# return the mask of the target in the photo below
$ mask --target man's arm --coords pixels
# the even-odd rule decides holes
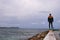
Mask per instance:
[[[49,23],[49,19],[48,17],[48,21]]]
[[[52,16],[52,21],[53,23],[54,19]]]

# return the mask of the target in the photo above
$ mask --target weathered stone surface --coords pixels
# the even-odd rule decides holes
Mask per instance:
[[[54,31],[50,30],[49,32],[44,39],[45,40],[56,40],[54,33]]]
[[[60,31],[54,31],[54,34],[56,38],[56,40],[60,40]]]
[[[30,38],[27,39],[29,40],[60,40],[60,30],[55,31],[57,30],[50,30],[48,31],[47,31],[37,34],[34,36]]]

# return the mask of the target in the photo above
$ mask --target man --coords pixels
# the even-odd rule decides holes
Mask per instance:
[[[53,15],[52,17],[50,13],[48,17],[49,27],[50,30],[50,26],[53,30],[53,23],[54,19],[53,21]]]

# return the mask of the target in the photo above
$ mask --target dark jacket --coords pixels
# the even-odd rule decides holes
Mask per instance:
[[[53,17],[51,16],[48,17],[48,22],[53,22]]]

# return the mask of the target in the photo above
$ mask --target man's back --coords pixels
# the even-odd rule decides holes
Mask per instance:
[[[53,22],[53,16],[50,16],[49,14],[48,18],[48,22]]]
[[[48,19],[49,25],[49,30],[51,25],[52,30],[53,28],[53,16],[50,15],[52,14],[49,14]]]

